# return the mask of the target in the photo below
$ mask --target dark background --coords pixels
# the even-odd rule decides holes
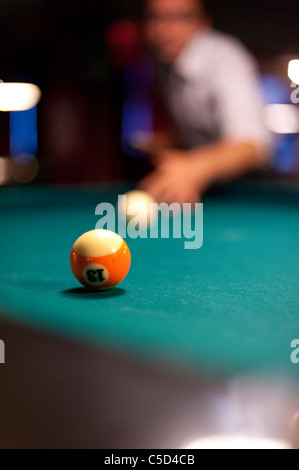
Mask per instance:
[[[0,0],[0,78],[5,81],[33,81],[42,88],[43,96],[38,108],[39,130],[39,157],[41,161],[41,182],[75,182],[110,181],[122,179],[125,174],[125,160],[119,141],[122,92],[121,87],[121,70],[108,61],[105,37],[106,30],[113,21],[122,18],[137,19],[141,0],[111,0],[107,1],[89,0]],[[239,37],[255,55],[263,72],[273,71],[279,76],[286,75],[287,56],[291,57],[299,53],[298,28],[299,0],[251,0],[245,3],[238,0],[206,0],[206,5],[216,28]],[[7,117],[2,113],[0,120],[1,155],[9,153]]]
[[[0,0],[0,32],[1,48],[0,53],[1,71],[8,77],[17,73],[28,74],[33,73],[40,82],[47,83],[55,78],[56,67],[60,68],[60,78],[69,79],[69,74],[74,73],[77,78],[97,79],[99,71],[96,67],[103,56],[104,48],[104,34],[108,25],[115,19],[125,17],[136,19],[139,8],[140,0],[84,0],[79,1],[65,0]],[[241,2],[237,0],[205,0],[208,11],[212,17],[216,28],[236,35],[257,54],[265,55],[298,53],[299,44],[298,23],[299,5],[297,0],[250,0],[250,2]]]

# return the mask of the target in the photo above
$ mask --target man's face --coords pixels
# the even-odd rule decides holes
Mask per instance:
[[[146,39],[149,46],[153,53],[161,60],[166,63],[172,63],[179,55],[186,44],[197,30],[201,27],[202,19],[198,1],[194,0],[148,0],[146,5],[144,29]]]

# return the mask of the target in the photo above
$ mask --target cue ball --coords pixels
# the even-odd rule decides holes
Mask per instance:
[[[145,227],[149,227],[150,223],[150,212],[152,204],[156,204],[156,200],[148,193],[144,191],[138,190],[134,190],[126,193],[126,201],[121,201],[121,204],[118,205],[118,211],[125,220],[129,223],[133,218],[137,217],[141,224]]]
[[[78,281],[84,286],[91,289],[100,290],[106,290],[114,287],[124,280],[129,271],[131,263],[131,257],[129,248],[123,239],[115,233],[107,230],[92,230],[79,237],[72,247],[70,259],[71,270]]]

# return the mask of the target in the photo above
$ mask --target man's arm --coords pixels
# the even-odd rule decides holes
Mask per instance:
[[[226,141],[221,141],[212,145],[186,152],[186,155],[192,158],[194,162],[194,169],[198,171],[198,177],[205,167],[209,184],[219,181],[225,181],[233,179],[243,175],[252,170],[262,169],[268,163],[269,157],[267,149],[257,145],[249,141],[236,142]]]
[[[243,175],[252,170],[266,166],[270,153],[272,138],[263,121],[263,105],[258,85],[258,77],[254,61],[241,46],[233,43],[225,46],[217,56],[217,65],[215,73],[211,75],[210,89],[213,95],[220,131],[219,139],[213,144],[199,148],[194,148],[188,151],[166,150],[156,159],[157,165],[156,170],[141,183],[142,187],[150,192],[158,199],[167,202],[195,202],[206,190],[213,183],[219,181],[227,181]]]
[[[187,202],[191,203],[198,202],[204,193],[213,183],[223,181],[228,181],[241,176],[252,170],[258,169],[266,166],[268,159],[267,151],[251,142],[245,142],[220,141],[218,143],[189,151],[169,150],[162,152],[158,159],[158,164],[155,171],[148,176],[140,183],[140,187],[151,193],[158,201],[167,203],[178,202],[182,204]]]

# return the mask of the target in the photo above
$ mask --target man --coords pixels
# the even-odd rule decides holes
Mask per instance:
[[[262,101],[259,94],[255,62],[245,48],[235,39],[212,30],[203,9],[202,0],[145,0],[144,9],[144,32],[147,43],[155,59],[158,79],[174,125],[174,134],[179,142],[160,142],[157,146],[154,141],[149,148],[153,149],[155,170],[140,183],[140,187],[153,195],[157,200],[172,203],[197,202],[210,185],[216,182],[232,180],[252,170],[262,168],[266,163],[269,155],[270,137],[262,122]]]

